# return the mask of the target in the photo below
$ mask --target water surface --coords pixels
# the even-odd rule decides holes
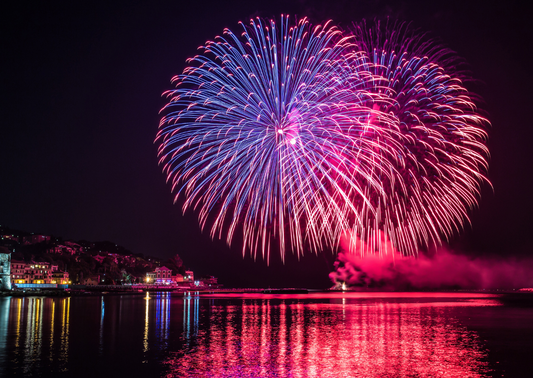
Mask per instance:
[[[102,377],[137,376],[190,377],[452,377],[533,376],[533,369],[529,365],[533,342],[533,303],[529,296],[455,293],[330,293],[294,295],[265,295],[261,294],[190,296],[166,293],[151,294],[61,298],[32,297],[20,298],[0,298],[0,376],[62,377],[97,376]]]

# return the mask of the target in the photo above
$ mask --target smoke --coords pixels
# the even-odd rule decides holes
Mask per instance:
[[[364,287],[391,290],[430,289],[511,289],[527,287],[533,287],[533,259],[522,258],[470,257],[441,248],[431,255],[421,253],[416,257],[404,257],[398,252],[389,250],[387,254],[378,255],[369,253],[361,253],[361,248],[354,249],[349,247],[346,239],[341,242],[341,250],[335,263],[335,271],[329,274],[335,284],[344,283],[351,287]],[[359,245],[363,244],[358,240]]]

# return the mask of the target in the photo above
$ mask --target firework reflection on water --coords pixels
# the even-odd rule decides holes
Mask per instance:
[[[67,377],[115,377],[119,376],[166,377],[401,377],[436,377],[533,376],[529,355],[533,338],[533,296],[472,293],[373,293],[337,292],[298,294],[246,294],[201,296],[152,292],[148,295],[114,295],[62,298],[30,297],[26,298],[0,297],[0,376]]]
[[[184,350],[173,353],[164,363],[168,365],[167,377],[336,377],[409,377],[484,377],[489,375],[487,353],[476,334],[468,330],[450,315],[449,309],[458,306],[494,306],[499,304],[489,296],[458,302],[445,295],[430,299],[408,294],[404,297],[394,294],[380,298],[376,293],[368,296],[357,294],[355,302],[350,299],[350,293],[331,298],[330,303],[303,303],[294,297],[250,296],[231,306],[214,301],[209,310],[209,319],[198,320],[205,325]]]

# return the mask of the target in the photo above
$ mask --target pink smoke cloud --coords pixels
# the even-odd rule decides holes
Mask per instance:
[[[533,259],[529,258],[473,257],[463,255],[441,248],[431,256],[420,253],[417,257],[405,257],[388,247],[389,253],[381,254],[361,253],[362,242],[358,241],[359,247],[355,248],[344,239],[341,243],[341,251],[335,264],[335,271],[329,274],[334,283],[345,283],[349,286],[360,287],[379,288],[389,290],[424,289],[513,289],[527,287],[533,287]]]

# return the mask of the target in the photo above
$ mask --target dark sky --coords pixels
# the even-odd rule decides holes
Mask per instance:
[[[524,255],[530,254],[533,229],[533,176],[531,64],[532,29],[526,2],[454,1],[271,1],[203,1],[141,2],[135,1],[104,3],[88,2],[10,1],[0,5],[1,70],[0,101],[0,224],[32,232],[50,234],[73,240],[113,241],[135,252],[167,258],[178,252],[187,265],[200,274],[214,274],[226,285],[249,286],[293,286],[328,287],[334,256],[329,252],[318,256],[308,255],[299,260],[289,255],[285,266],[274,256],[268,269],[264,260],[243,259],[238,247],[231,249],[201,233],[192,213],[182,217],[157,163],[154,140],[159,120],[158,112],[165,102],[160,93],[171,88],[170,79],[185,68],[185,59],[194,55],[198,46],[222,32],[225,27],[238,30],[237,22],[254,16],[277,17],[282,13],[310,17],[315,24],[331,19],[342,26],[349,26],[351,22],[387,16],[413,22],[415,26],[431,33],[466,59],[474,78],[478,79],[475,90],[483,97],[492,125],[490,132],[491,166],[489,174],[495,190],[485,187],[479,208],[471,213],[472,226],[451,241],[452,247],[469,254]]]

